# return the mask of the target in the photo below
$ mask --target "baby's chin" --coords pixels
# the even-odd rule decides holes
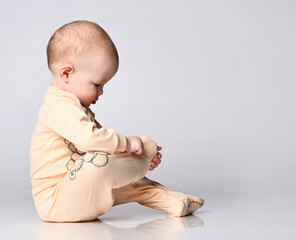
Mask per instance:
[[[86,108],[89,108],[90,106],[90,105],[94,104],[92,105],[96,104],[97,101],[93,101],[90,103],[82,103],[81,101],[81,105]]]
[[[89,108],[90,104],[85,104],[81,103],[81,105],[85,108]]]

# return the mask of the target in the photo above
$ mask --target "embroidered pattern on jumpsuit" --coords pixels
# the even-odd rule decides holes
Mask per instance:
[[[70,180],[74,180],[76,177],[76,172],[78,172],[82,167],[84,163],[85,162],[90,163],[97,167],[103,167],[107,165],[109,160],[108,155],[109,154],[98,152],[84,152],[80,151],[76,148],[74,144],[66,139],[64,139],[64,143],[68,145],[68,149],[72,152],[71,157],[66,164],[66,167],[69,172],[69,176]],[[74,154],[78,154],[80,156],[78,160],[73,159]]]

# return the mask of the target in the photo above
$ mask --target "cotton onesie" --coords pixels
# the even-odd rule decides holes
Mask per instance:
[[[90,221],[105,213],[113,206],[133,201],[149,207],[163,210],[172,215],[185,214],[179,211],[181,202],[187,197],[179,192],[168,191],[164,186],[145,177],[151,161],[157,152],[157,145],[154,139],[147,136],[141,136],[145,151],[140,155],[124,153],[126,146],[126,137],[110,128],[103,128],[95,119],[95,114],[88,108],[83,107],[78,99],[74,94],[61,90],[54,86],[49,86],[44,96],[43,103],[39,111],[38,116],[31,140],[30,149],[30,176],[32,187],[32,193],[36,210],[43,221],[62,222]],[[192,200],[189,204],[198,203]]]

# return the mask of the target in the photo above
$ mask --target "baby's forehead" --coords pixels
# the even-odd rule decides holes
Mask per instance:
[[[109,71],[106,69],[116,69],[116,72],[117,71],[119,63],[118,57],[114,55],[110,49],[109,49],[96,46],[89,51],[89,52],[82,54],[78,56],[74,56],[73,61],[74,59],[74,67],[75,65],[77,71],[89,72],[93,73],[97,73],[97,75],[102,72]]]

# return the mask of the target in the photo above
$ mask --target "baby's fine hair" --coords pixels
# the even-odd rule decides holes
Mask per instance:
[[[84,20],[78,20],[66,24],[57,29],[53,34],[50,39],[47,46],[47,57],[48,67],[51,72],[53,72],[53,64],[63,59],[63,60],[74,61],[78,57],[89,52],[94,47],[98,47],[101,49],[105,49],[110,52],[113,57],[118,61],[118,53],[115,46],[113,42],[109,36],[103,28],[96,23],[90,21]]]

